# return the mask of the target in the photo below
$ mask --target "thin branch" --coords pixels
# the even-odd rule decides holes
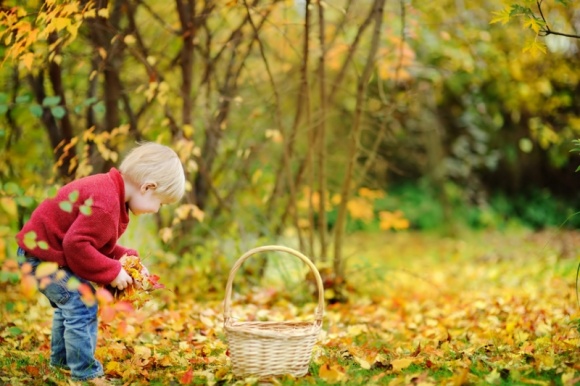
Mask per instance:
[[[372,10],[369,15],[375,24],[371,40],[371,45],[363,72],[359,78],[357,88],[356,104],[353,123],[349,139],[347,165],[341,191],[341,202],[338,209],[338,213],[336,223],[334,245],[334,259],[333,263],[335,275],[339,276],[343,276],[344,270],[344,262],[342,258],[342,254],[343,236],[346,228],[347,206],[353,186],[354,178],[354,170],[359,149],[360,134],[362,125],[362,110],[367,87],[373,69],[375,65],[376,55],[378,50],[385,0],[375,0]]]
[[[327,185],[326,181],[327,177],[326,172],[327,153],[326,146],[326,113],[327,108],[326,79],[325,63],[326,51],[325,36],[326,30],[324,16],[324,7],[319,0],[318,5],[319,37],[321,53],[319,59],[318,69],[320,100],[320,122],[318,125],[318,190],[319,197],[318,214],[318,230],[320,241],[320,257],[322,261],[326,261],[328,253],[327,248],[327,234],[326,229],[327,225],[326,212],[326,195]],[[350,6],[351,2],[347,4]]]
[[[173,34],[175,35],[179,35],[181,31],[174,28],[159,16],[158,13],[151,9],[150,6],[143,1],[141,0],[137,0],[137,3],[144,7],[154,19],[158,21],[165,29],[169,31]]]
[[[543,12],[542,7],[543,0],[537,0],[537,5],[539,13],[541,17],[541,18],[545,24],[545,28],[540,30],[539,36],[543,36],[554,35],[567,37],[569,38],[580,39],[580,35],[575,34],[571,34],[554,31],[551,30],[545,17]]]

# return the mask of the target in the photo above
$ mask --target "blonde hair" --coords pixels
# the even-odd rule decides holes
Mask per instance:
[[[168,147],[163,145],[151,142],[144,142],[130,151],[119,166],[119,170],[123,176],[140,185],[147,182],[151,182],[157,185],[155,192],[162,197],[169,203],[177,202],[182,198],[185,192],[185,177],[183,167],[179,158],[175,151]]]

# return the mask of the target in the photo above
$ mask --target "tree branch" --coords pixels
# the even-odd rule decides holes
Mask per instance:
[[[543,0],[537,0],[537,5],[539,13],[541,18],[544,22],[546,27],[543,29],[541,29],[539,35],[542,36],[554,35],[567,37],[569,38],[580,39],[580,35],[574,34],[570,34],[561,32],[553,31],[551,30],[545,17],[543,12],[542,7]]]

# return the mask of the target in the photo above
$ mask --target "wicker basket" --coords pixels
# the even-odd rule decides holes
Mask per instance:
[[[270,376],[288,374],[298,377],[305,375],[308,371],[312,350],[321,329],[324,309],[324,294],[322,281],[319,272],[309,258],[297,251],[287,247],[271,245],[255,248],[242,255],[231,269],[226,287],[224,307],[224,327],[232,365],[232,371],[235,376]],[[314,322],[284,322],[234,321],[231,312],[231,306],[232,286],[234,277],[241,264],[251,256],[264,251],[277,251],[286,252],[300,258],[312,271],[316,280],[318,292],[318,306],[315,312]]]

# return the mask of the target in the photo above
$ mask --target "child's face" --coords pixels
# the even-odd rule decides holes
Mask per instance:
[[[140,190],[131,196],[128,202],[128,206],[130,210],[133,214],[138,215],[150,213],[157,213],[160,207],[163,203],[162,199],[155,193],[155,189],[150,187],[144,187],[142,186]]]

